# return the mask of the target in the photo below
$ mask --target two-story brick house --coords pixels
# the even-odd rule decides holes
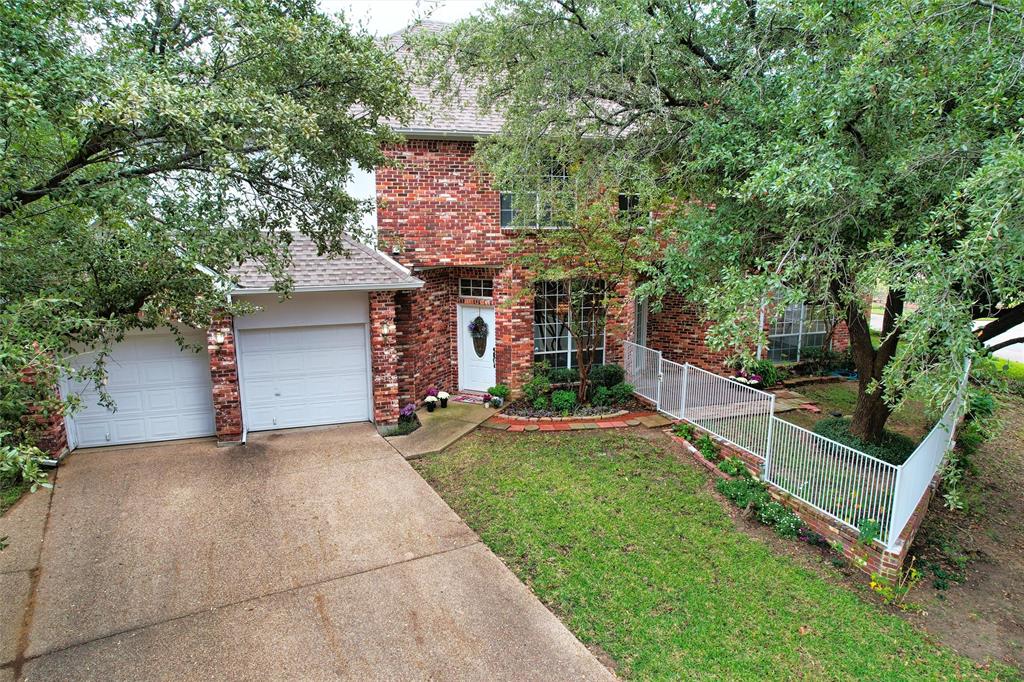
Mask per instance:
[[[216,435],[219,443],[242,443],[249,431],[363,421],[383,426],[396,422],[400,406],[421,401],[430,387],[456,392],[482,392],[501,382],[518,389],[539,360],[559,368],[576,363],[572,341],[559,311],[572,283],[536,283],[514,263],[509,249],[517,234],[510,198],[502,195],[472,161],[477,141],[500,130],[500,118],[480,115],[471,103],[437,102],[424,90],[416,90],[423,107],[411,123],[396,127],[405,140],[385,150],[393,162],[360,179],[361,191],[377,200],[373,220],[379,251],[349,239],[347,256],[321,257],[309,241],[299,237],[292,246],[294,294],[285,301],[272,292],[271,278],[254,265],[240,268],[232,297],[258,305],[258,312],[238,318],[222,317],[207,330],[183,330],[187,341],[206,348],[206,353],[182,351],[169,332],[134,333],[114,348],[108,362],[109,379],[106,388],[118,407],[115,412],[101,405],[92,387],[66,383],[61,390],[82,395],[82,411],[51,423],[44,445],[54,453],[70,448]],[[631,301],[610,315],[597,362],[618,362],[624,339],[635,339],[664,351],[666,357],[720,371],[725,357],[706,348],[698,307],[671,295],[657,313]],[[797,351],[805,335],[797,331]]]

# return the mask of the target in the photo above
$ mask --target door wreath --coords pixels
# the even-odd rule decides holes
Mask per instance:
[[[475,319],[470,322],[468,326],[468,330],[473,341],[474,350],[478,357],[482,358],[486,350],[489,330],[487,324],[479,314]]]

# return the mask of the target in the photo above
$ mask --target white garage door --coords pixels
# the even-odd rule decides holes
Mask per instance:
[[[240,332],[239,348],[242,397],[244,404],[244,419],[248,430],[263,430],[369,420],[369,373],[366,346],[366,329],[364,324],[326,326],[244,330]]]
[[[69,381],[69,390],[81,396],[82,410],[74,415],[70,427],[76,430],[78,447],[86,447],[167,440],[213,435],[215,430],[209,359],[207,352],[182,351],[171,334],[142,334],[128,337],[114,348],[107,362],[108,379],[106,389],[115,403],[113,411],[98,404],[98,394],[91,385]],[[205,347],[205,334],[191,331],[186,337],[189,342]],[[89,363],[92,357],[88,354],[74,363],[82,366]]]

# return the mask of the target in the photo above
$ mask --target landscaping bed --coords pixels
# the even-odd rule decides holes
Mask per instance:
[[[781,555],[770,541],[754,538],[738,525],[736,514],[713,490],[704,471],[673,453],[674,446],[660,432],[612,430],[534,435],[528,439],[491,431],[477,432],[445,451],[416,462],[416,468],[481,537],[584,643],[612,658],[617,675],[626,678],[795,679],[1008,679],[1014,676],[1008,668],[980,666],[935,643],[887,609],[844,587],[844,575],[829,564]]]

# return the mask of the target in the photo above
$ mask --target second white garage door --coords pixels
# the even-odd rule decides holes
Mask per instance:
[[[239,339],[240,377],[246,427],[252,431],[369,420],[369,365],[367,353],[365,324],[323,326],[241,330]]]

